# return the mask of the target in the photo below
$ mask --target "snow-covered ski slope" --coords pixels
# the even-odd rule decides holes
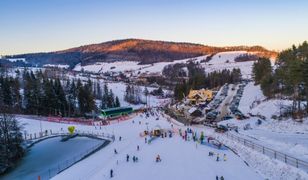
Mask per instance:
[[[171,138],[158,138],[150,144],[145,144],[145,137],[140,137],[140,133],[147,129],[150,130],[158,126],[165,129],[171,129],[171,124],[167,122],[165,118],[159,115],[159,121],[156,116],[152,116],[148,119],[139,115],[133,118],[133,119],[103,127],[102,130],[96,129],[92,126],[76,125],[76,129],[79,130],[98,132],[114,133],[116,137],[116,141],[92,155],[86,159],[76,164],[53,178],[61,180],[68,179],[109,179],[109,173],[112,168],[114,172],[114,179],[119,180],[129,180],[127,179],[141,180],[145,179],[150,180],[155,180],[159,179],[166,180],[172,179],[183,180],[192,178],[196,180],[213,179],[217,176],[224,176],[225,179],[232,179],[243,180],[248,178],[252,180],[264,179],[260,174],[256,173],[253,169],[246,165],[242,159],[229,150],[220,150],[205,145],[201,145],[192,141],[184,141],[177,133]],[[40,121],[23,118],[18,120],[23,124],[28,133],[34,132],[38,132],[40,128]],[[51,129],[55,132],[60,130],[61,128],[65,129],[70,125],[47,122],[42,121],[42,125],[43,129]],[[213,158],[208,156],[209,150],[220,154],[220,160],[216,162],[216,154]],[[134,163],[131,161],[132,156],[137,156],[140,162]],[[156,163],[155,158],[159,154],[163,162]],[[182,128],[184,133],[185,126],[178,126],[174,124],[174,128]],[[126,156],[128,153],[130,157],[130,161],[126,163]],[[227,160],[223,162],[223,154],[226,154]],[[114,149],[117,149],[118,155],[114,154]],[[202,129],[197,129],[199,136]],[[122,141],[118,141],[119,136],[122,136]],[[137,152],[137,145],[141,147]]]
[[[137,72],[144,73],[161,73],[163,69],[166,65],[180,63],[186,63],[189,61],[194,61],[199,62],[204,59],[208,56],[200,56],[198,57],[179,60],[175,60],[171,62],[161,62],[152,64],[140,65],[139,62],[133,61],[119,61],[110,63],[98,62],[94,64],[90,65],[82,66],[79,64],[75,66],[74,70],[77,71],[81,71],[82,68],[85,71],[100,73],[109,72],[128,72],[139,73]]]
[[[163,62],[151,64],[144,65],[140,65],[139,62],[129,61],[120,61],[109,63],[98,62],[94,64],[82,66],[79,63],[73,70],[80,71],[82,70],[86,71],[98,73],[111,72],[130,72],[134,74],[145,73],[159,73],[161,74],[164,67],[171,64],[182,63],[188,63],[189,61],[196,62],[200,62],[206,59],[207,55],[201,56],[195,58],[191,58],[179,60],[175,60],[171,62]],[[243,78],[250,78],[252,69],[253,61],[241,62],[235,62],[234,59],[240,55],[249,53],[245,51],[232,51],[230,52],[224,52],[218,53],[212,57],[212,59],[208,63],[202,62],[201,64],[204,68],[207,73],[220,70],[227,69],[231,70],[234,68],[240,68],[243,76]]]

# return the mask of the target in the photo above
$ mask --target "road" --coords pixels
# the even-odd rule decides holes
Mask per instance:
[[[229,105],[231,102],[233,98],[236,94],[236,93],[238,86],[239,85],[231,84],[229,86],[228,94],[227,96],[218,108],[218,110],[220,113],[217,118],[218,122],[219,121],[225,116],[229,114]],[[234,88],[234,90],[231,89]]]

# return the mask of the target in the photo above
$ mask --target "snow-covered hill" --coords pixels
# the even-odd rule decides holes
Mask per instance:
[[[235,57],[249,53],[245,51],[231,51],[229,52],[225,52],[219,53],[213,56],[209,62],[201,61],[206,59],[207,55],[198,57],[179,60],[175,60],[171,62],[162,62],[151,64],[144,65],[140,65],[139,62],[131,61],[120,61],[109,63],[105,63],[99,62],[89,65],[81,66],[81,64],[76,65],[74,69],[76,71],[81,71],[81,70],[98,73],[113,72],[124,72],[131,73],[136,75],[142,73],[157,73],[161,74],[165,66],[172,64],[181,63],[187,63],[191,61],[193,62],[200,63],[204,69],[206,73],[227,69],[231,70],[235,68],[239,68],[242,72],[243,78],[251,78],[252,66],[254,61],[240,62],[235,62]]]

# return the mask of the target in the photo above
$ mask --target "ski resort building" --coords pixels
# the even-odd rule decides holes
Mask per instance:
[[[101,116],[105,118],[111,118],[120,116],[125,115],[127,115],[133,112],[133,108],[131,107],[115,107],[117,108],[113,108],[103,109],[101,111]]]
[[[201,89],[199,90],[190,90],[189,95],[188,93],[187,100],[192,104],[198,104],[207,102],[212,100],[213,96],[213,92],[210,90],[205,89]]]

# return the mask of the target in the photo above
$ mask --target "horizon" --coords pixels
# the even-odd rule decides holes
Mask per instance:
[[[290,2],[285,0],[281,1],[274,1],[257,0],[246,2],[242,0],[232,1],[223,0],[214,2],[194,0],[189,2],[172,0],[144,1],[133,0],[127,1],[103,1],[93,0],[89,1],[75,0],[63,0],[45,1],[31,0],[24,2],[12,0],[2,0],[0,4],[0,21],[2,25],[0,32],[0,55],[8,55],[58,51],[81,46],[122,39],[140,39],[190,43],[221,47],[234,46],[262,46],[269,50],[280,51],[308,40],[308,25],[303,23],[308,14],[305,9],[308,5],[307,1],[301,0]]]

